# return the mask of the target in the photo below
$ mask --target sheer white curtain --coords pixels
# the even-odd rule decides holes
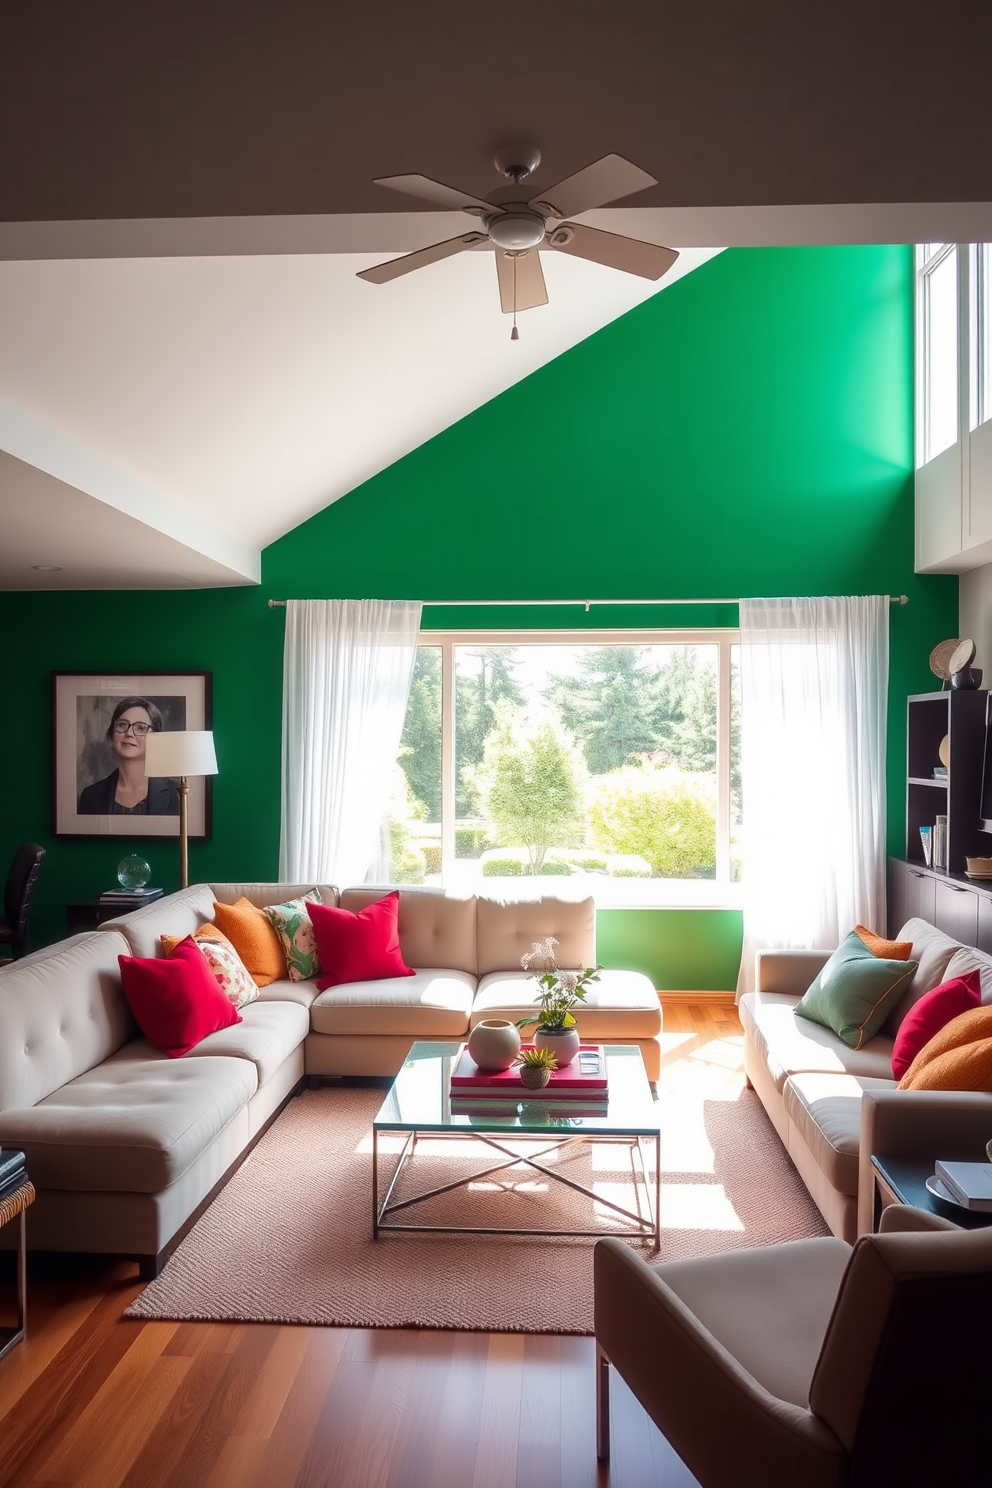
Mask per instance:
[[[284,661],[280,878],[289,882],[316,881],[346,885],[362,882],[377,850],[379,832],[399,748],[414,665],[422,605],[414,602],[332,600],[328,601],[289,601],[287,607]]]
[[[834,947],[859,922],[885,933],[885,759],[889,600],[886,595],[861,597],[757,599],[740,601],[744,844],[744,942],[738,993],[753,989],[755,952],[763,947]]]

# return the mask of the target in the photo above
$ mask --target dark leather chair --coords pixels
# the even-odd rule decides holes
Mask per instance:
[[[18,959],[27,953],[27,920],[34,889],[46,849],[37,843],[25,842],[18,847],[7,876],[4,892],[3,913],[0,917],[0,947],[11,945],[13,959]]]

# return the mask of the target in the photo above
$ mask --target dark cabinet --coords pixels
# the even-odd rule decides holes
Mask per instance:
[[[889,934],[895,937],[902,925],[911,918],[919,918],[935,923],[935,879],[930,873],[902,860],[892,859],[889,866],[888,927]]]
[[[978,910],[979,896],[968,887],[938,880],[935,884],[935,911],[933,923],[947,935],[965,945],[975,946],[978,938]]]
[[[909,862],[924,865],[920,826],[933,826],[939,813],[948,816],[946,871],[963,875],[966,856],[984,856],[990,852],[990,836],[979,828],[986,726],[987,690],[953,690],[910,696],[907,701],[907,768],[906,857]],[[941,744],[946,739],[947,775],[934,776],[934,768],[941,768]]]

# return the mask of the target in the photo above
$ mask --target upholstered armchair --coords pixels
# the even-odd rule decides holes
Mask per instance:
[[[703,1488],[877,1488],[986,1480],[992,1460],[988,1423],[992,1388],[992,1229],[965,1231],[922,1210],[895,1206],[884,1210],[881,1233],[861,1237],[853,1247],[836,1238],[813,1239],[652,1265],[619,1239],[602,1239],[595,1247],[595,1331],[597,1343],[597,1445],[600,1458],[609,1456],[609,1369],[615,1367]]]

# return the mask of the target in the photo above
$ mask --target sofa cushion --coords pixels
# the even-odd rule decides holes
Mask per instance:
[[[551,936],[559,942],[555,953],[557,964],[564,969],[578,969],[595,965],[595,905],[592,896],[579,899],[543,896],[514,898],[480,897],[478,903],[478,924],[477,965],[480,978],[491,974],[518,970],[521,966],[521,957],[532,950],[533,944]]]
[[[753,992],[742,996],[738,1012],[748,1040],[760,1057],[780,1095],[790,1074],[804,1071],[891,1080],[892,1039],[878,1034],[862,1049],[851,1049],[826,1027],[794,1016],[798,997],[766,992]]]
[[[215,901],[212,906],[214,921],[231,941],[251,976],[260,987],[285,978],[287,974],[286,964],[280,939],[275,929],[260,908],[244,898],[230,906]]]
[[[605,1039],[618,1042],[656,1037],[662,1031],[662,1013],[658,995],[650,979],[642,973],[628,970],[604,970],[588,991],[586,1001],[573,1009],[580,1037],[585,1040]],[[536,1013],[538,988],[532,974],[505,971],[484,976],[480,981],[472,1009],[471,1025],[494,1016],[515,1022]]]
[[[206,1058],[168,1060],[140,1039],[29,1108],[0,1113],[0,1145],[23,1148],[34,1185],[41,1188],[156,1193],[180,1177],[248,1103],[257,1087],[256,1067],[250,1059]]]
[[[946,979],[949,962],[960,945],[928,921],[913,917],[904,924],[898,933],[897,940],[911,940],[913,945],[911,960],[918,964],[916,973],[894,1008],[888,1014],[883,1027],[884,1032],[894,1035],[909,1009],[924,995]]]
[[[786,1113],[832,1187],[840,1193],[853,1197],[858,1195],[861,1099],[865,1088],[895,1088],[892,1080],[865,1080],[842,1074],[798,1073],[787,1079],[783,1092]]]
[[[260,1000],[242,1010],[242,1020],[238,1024],[211,1034],[198,1043],[189,1053],[188,1058],[222,1056],[249,1059],[256,1067],[258,1087],[262,1087],[304,1041],[310,1029],[308,1010],[295,1003]]]
[[[258,882],[244,883],[222,882],[209,885],[213,901],[231,905],[245,898],[256,907],[261,908],[301,897],[310,892],[317,892],[321,903],[338,904],[339,889],[332,885],[308,883],[288,883]]]
[[[181,1057],[209,1034],[240,1021],[240,1015],[218,983],[203,953],[192,937],[186,937],[168,957],[149,958],[119,957],[122,990],[137,1023],[150,1043],[172,1058]]]
[[[980,1006],[958,1015],[936,1033],[917,1055],[899,1083],[899,1089],[917,1089],[983,1091],[992,1089],[992,1006]]]
[[[191,937],[201,949],[216,980],[230,1002],[239,1009],[258,998],[260,990],[247,970],[232,943],[214,923],[208,922],[197,929]],[[186,937],[179,938],[164,933],[160,938],[163,953],[168,957]]]
[[[213,897],[208,885],[196,884],[166,896],[117,919],[103,922],[99,929],[104,932],[116,930],[124,935],[128,942],[131,955],[139,957],[154,957],[159,953],[161,936],[164,932],[182,938],[193,933],[200,925],[213,919]]]
[[[476,984],[474,978],[453,970],[439,968],[418,970],[410,977],[343,984],[320,993],[311,1007],[311,1025],[314,1033],[344,1035],[406,1035],[412,1039],[464,1038],[467,1034],[471,1007]]]
[[[289,980],[294,981],[306,980],[315,977],[320,969],[314,928],[309,912],[309,905],[322,903],[316,890],[311,890],[308,894],[276,904],[265,906],[263,912],[274,928],[280,940]]]
[[[852,931],[833,954],[796,1005],[796,1015],[831,1028],[851,1048],[861,1048],[881,1026],[888,1012],[900,998],[916,971],[916,962],[876,957],[856,932]]]
[[[979,1005],[981,996],[980,973],[975,969],[958,976],[953,976],[923,996],[909,1011],[901,1024],[893,1045],[892,1062],[893,1077],[899,1080],[906,1074],[914,1059],[935,1034],[961,1013]]]
[[[258,1001],[263,1002],[267,1001],[290,1002],[308,1009],[318,994],[315,981],[311,980],[296,982],[283,979],[259,989]]]
[[[339,907],[312,905],[311,912],[316,937],[321,970],[316,982],[319,992],[340,984],[358,981],[382,980],[413,975],[413,969],[406,964],[400,949],[398,931],[399,890],[397,890],[357,912]]]
[[[400,950],[406,965],[415,968],[437,968],[461,971],[474,977],[476,973],[477,900],[474,896],[462,896],[435,889],[419,889],[415,887],[400,890],[398,923]],[[339,907],[356,912],[381,899],[391,890],[386,887],[364,886],[342,890]]]
[[[0,976],[0,1109],[30,1106],[103,1060],[134,1038],[137,1030],[120,988],[118,955],[129,950],[128,942],[118,933],[91,931],[24,957],[5,968]]]
[[[961,946],[954,951],[947,965],[946,978],[961,976],[974,971],[978,971],[980,982],[980,1001],[986,1005],[992,1003],[992,958],[974,948]]]

